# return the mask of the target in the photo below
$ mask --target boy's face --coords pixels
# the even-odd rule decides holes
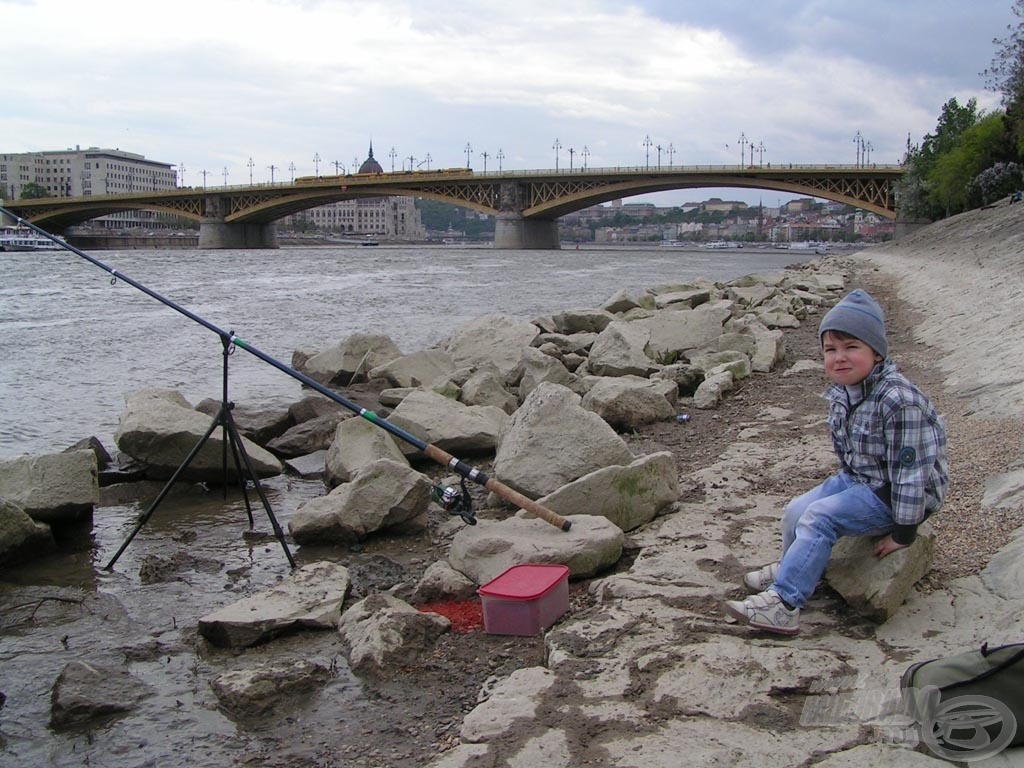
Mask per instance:
[[[843,386],[859,384],[870,374],[876,363],[884,359],[868,345],[859,339],[853,338],[840,339],[827,330],[822,338],[825,373],[829,381]]]

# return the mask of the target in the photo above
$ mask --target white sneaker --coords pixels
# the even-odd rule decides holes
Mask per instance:
[[[738,620],[754,628],[785,635],[796,635],[799,631],[799,608],[788,609],[778,594],[772,590],[767,590],[741,601],[727,601],[724,605],[726,612]]]
[[[774,582],[780,566],[779,562],[775,562],[764,566],[757,570],[746,573],[743,578],[743,583],[750,592],[755,594],[766,591]]]

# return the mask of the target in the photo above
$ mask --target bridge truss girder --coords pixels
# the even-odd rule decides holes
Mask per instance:
[[[717,168],[707,171],[630,169],[620,172],[577,170],[570,174],[524,173],[474,175],[469,170],[463,177],[438,179],[393,178],[388,174],[372,179],[325,177],[315,183],[227,189],[182,189],[167,193],[98,196],[90,198],[13,201],[7,205],[28,220],[61,231],[69,226],[107,214],[140,209],[164,212],[195,221],[214,216],[228,223],[270,223],[285,216],[325,204],[344,200],[399,195],[424,197],[465,207],[491,215],[512,211],[527,219],[552,220],[589,206],[634,195],[689,188],[756,188],[824,198],[858,207],[894,220],[896,216],[895,185],[905,170],[899,166],[868,167],[801,167],[795,168]]]

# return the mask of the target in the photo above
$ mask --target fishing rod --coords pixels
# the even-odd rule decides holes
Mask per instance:
[[[121,280],[218,335],[224,345],[240,348],[318,392],[419,450],[430,459],[456,473],[463,480],[468,479],[507,501],[564,531],[570,530],[572,522],[435,445],[426,442],[375,413],[356,404],[302,373],[281,362],[240,338],[232,331],[226,331],[146,286],[1,206],[0,212],[14,218],[18,225],[27,227],[110,274],[115,279]],[[445,508],[457,514],[467,522],[476,523],[469,508],[468,494],[462,481],[462,492],[449,488],[435,494]]]

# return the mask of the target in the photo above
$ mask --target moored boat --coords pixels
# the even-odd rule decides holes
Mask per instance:
[[[0,251],[53,251],[62,250],[62,246],[50,239],[38,234],[28,227],[1,227],[0,232]]]

